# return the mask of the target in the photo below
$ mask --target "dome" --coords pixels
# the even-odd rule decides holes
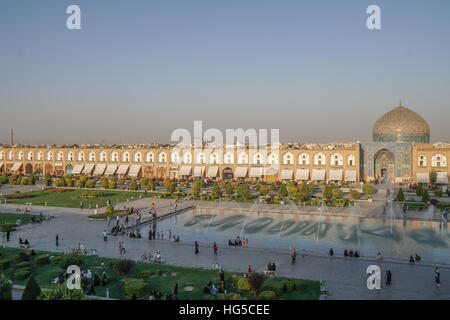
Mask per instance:
[[[377,120],[373,128],[373,141],[378,142],[406,142],[429,143],[430,130],[426,121],[419,115],[413,111],[401,105],[400,101],[400,105],[382,116]]]

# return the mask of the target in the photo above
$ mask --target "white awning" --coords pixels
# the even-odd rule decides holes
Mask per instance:
[[[217,175],[219,168],[218,166],[210,166],[208,169],[206,177],[212,178],[217,176]]]
[[[179,173],[180,176],[189,176],[191,175],[192,167],[188,166],[182,166]]]
[[[125,175],[127,173],[129,166],[130,165],[120,165],[117,172],[117,175]]]
[[[138,177],[139,173],[141,169],[141,165],[131,165],[130,170],[128,174],[131,177]]]
[[[11,169],[11,171],[18,171],[22,165],[22,162],[15,162]]]
[[[448,176],[447,172],[437,172],[437,176],[436,183],[441,184],[448,184]]]
[[[205,167],[196,166],[195,168],[194,166],[194,177],[201,177],[205,172]]]
[[[83,165],[81,164],[76,164],[73,169],[72,172],[72,174],[81,174],[83,167]]]
[[[312,172],[312,180],[318,181],[322,181],[325,180],[325,170],[313,169]]]
[[[329,170],[329,176],[328,180],[333,181],[341,181],[342,179],[342,175],[343,171],[341,170]]]
[[[95,167],[95,169],[93,174],[96,175],[100,175],[100,176],[104,174],[106,168],[106,164],[97,164]]]
[[[245,178],[247,176],[247,172],[248,168],[246,167],[237,167],[236,169],[235,176],[238,178]]]
[[[429,173],[428,172],[422,173],[424,172],[418,172],[417,174],[416,172],[417,182],[418,183],[430,183]]]
[[[84,174],[91,174],[94,168],[94,164],[89,163],[87,164],[86,164],[82,172]]]
[[[293,170],[287,169],[283,170],[281,170],[281,180],[291,180],[293,177]]]
[[[252,167],[250,168],[249,177],[252,178],[260,178],[263,174],[263,168],[261,167]]]
[[[55,167],[63,167],[63,163],[55,163]]]
[[[119,165],[113,164],[108,164],[106,168],[105,175],[111,176],[115,174],[117,170],[118,166]]]
[[[357,175],[355,170],[346,170],[345,172],[345,176],[344,180],[350,182],[356,182],[356,179]]]
[[[299,180],[309,180],[309,169],[297,169],[296,172],[296,179]]]
[[[267,176],[272,175],[276,175],[278,174],[278,170],[276,168],[270,167],[269,168],[265,168],[264,171],[264,175]]]

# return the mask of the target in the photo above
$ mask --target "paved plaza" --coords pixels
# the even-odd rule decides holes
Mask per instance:
[[[108,241],[104,242],[101,234],[105,228],[109,230],[106,222],[88,220],[87,216],[93,214],[94,210],[34,206],[31,212],[36,214],[40,212],[56,217],[41,224],[20,226],[17,231],[12,233],[8,246],[17,247],[19,237],[28,239],[34,249],[62,252],[67,249],[74,248],[81,242],[88,250],[93,249],[97,250],[99,256],[112,257],[120,257],[118,249],[118,241],[125,241],[126,253],[122,257],[138,260],[144,252],[152,252],[159,250],[166,263],[181,266],[210,268],[213,262],[217,262],[227,271],[246,272],[249,265],[255,270],[262,271],[266,268],[268,262],[276,262],[278,276],[326,281],[327,299],[450,299],[450,266],[440,265],[441,277],[441,287],[436,287],[434,283],[434,265],[428,264],[424,261],[423,265],[412,265],[398,261],[386,261],[380,262],[370,258],[343,258],[338,252],[333,258],[326,256],[319,256],[309,253],[303,258],[299,256],[295,265],[291,264],[288,250],[245,248],[231,248],[219,246],[218,255],[214,257],[211,243],[200,243],[199,255],[195,255],[193,243],[184,243],[182,238],[180,243],[159,240],[135,239],[119,236],[109,236]],[[383,278],[387,269],[392,271],[392,285],[387,287],[383,284],[381,290],[367,290],[365,269],[372,264],[380,265]],[[147,208],[155,201],[159,216],[172,211],[170,200],[147,198],[125,204],[137,208]],[[1,204],[0,212],[13,212],[17,206],[12,204]],[[179,206],[182,207],[193,204],[200,205],[212,205],[205,202],[193,202],[185,201]],[[55,236],[59,232],[60,246],[55,247]],[[215,204],[215,207],[226,207],[232,205],[227,203]],[[129,222],[133,225],[135,217],[132,217]],[[111,218],[111,227],[114,222]]]

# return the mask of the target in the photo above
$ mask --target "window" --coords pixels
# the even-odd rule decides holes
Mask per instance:
[[[154,156],[153,152],[147,152],[146,155],[146,162],[149,163],[153,163],[154,161]]]
[[[289,165],[293,164],[293,154],[290,152],[286,152],[288,153],[283,154],[283,164],[288,165]]]
[[[321,166],[326,165],[325,156],[323,153],[318,153],[314,155],[314,165]]]
[[[301,153],[300,155],[299,153],[298,159],[298,163],[301,165],[309,165],[310,163],[310,156],[306,153]]]

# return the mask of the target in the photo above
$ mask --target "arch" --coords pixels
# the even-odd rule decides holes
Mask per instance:
[[[263,164],[263,155],[259,152],[252,154],[252,164]]]
[[[322,166],[326,165],[326,158],[324,154],[320,152],[315,154],[313,159],[314,161],[314,165],[318,166]]]
[[[72,174],[73,168],[74,167],[70,164],[68,164],[67,166],[66,164],[65,171],[67,175],[68,175]]]
[[[14,156],[13,150],[12,152],[11,150],[7,152],[7,160],[11,160],[9,161],[13,160]]]
[[[309,154],[308,154],[304,152],[298,155],[298,164],[301,165],[309,165],[310,163],[310,158]]]
[[[422,154],[418,156],[418,162],[417,160],[418,166],[419,167],[426,167],[427,165],[427,156],[423,154]]]
[[[64,159],[64,155],[62,151],[58,151],[56,154],[56,160],[59,161],[63,161]]]
[[[220,154],[216,151],[217,152],[213,152],[210,156],[210,162],[208,163],[213,164],[219,164],[220,162]]]
[[[25,166],[25,174],[27,174],[28,175],[33,173],[33,168],[32,164],[28,163]]]
[[[272,152],[268,155],[267,160],[267,164],[272,165],[278,165],[279,163],[279,159],[278,154],[274,153],[276,152]]]
[[[81,162],[85,161],[85,153],[83,151],[79,151],[77,154],[77,161],[80,162]]]
[[[394,173],[395,168],[394,153],[386,149],[382,149],[375,153],[374,158],[374,163],[375,169],[374,167],[375,176],[381,178],[382,178],[388,175],[393,176],[395,172]]]
[[[183,154],[182,159],[183,157],[183,163],[186,164],[191,164],[192,162],[192,155],[190,151],[185,151]]]
[[[44,174],[48,174],[47,173],[51,175],[55,174],[54,173],[53,166],[51,164],[47,164],[46,163],[45,168]]]
[[[146,153],[146,162],[149,163],[153,163],[154,161],[154,156],[153,152],[150,151]]]
[[[21,150],[17,152],[16,155],[16,159],[19,160],[23,160],[24,155],[23,150],[22,152]]]
[[[41,151],[39,150],[36,155],[37,162],[38,161],[42,161],[43,159],[43,151]],[[42,168],[41,169],[42,171]]]
[[[352,167],[356,165],[356,159],[355,155],[352,154],[348,156],[347,159],[347,166]]]
[[[224,163],[227,164],[234,164],[234,154],[231,152],[227,152],[224,157]]]
[[[46,161],[53,161],[53,152],[49,150],[49,151],[46,152]]]
[[[233,175],[234,176],[232,168],[228,167],[227,167],[223,169],[222,172],[221,176],[223,180],[229,179],[233,179]]]
[[[342,154],[338,153],[334,153],[330,155],[330,165],[333,166],[343,166],[343,160],[344,158]]]
[[[124,162],[130,162],[130,153],[127,151],[122,153],[121,161]]]
[[[28,152],[27,150],[26,156],[26,160],[29,161],[33,161],[34,155],[33,151],[29,150]]]
[[[145,166],[144,172],[144,176],[148,178],[154,178],[155,176],[153,167],[149,166]]]
[[[106,162],[107,160],[107,153],[105,151],[101,151],[100,153],[99,151],[98,158],[99,162]]]
[[[0,160],[4,160],[4,151],[0,151]]]
[[[161,163],[166,163],[167,161],[167,156],[165,152],[162,151],[158,153],[158,162]]]
[[[133,161],[138,163],[142,162],[143,156],[142,158],[142,153],[140,151],[136,151],[133,156]]]
[[[118,162],[119,160],[119,156],[118,152],[114,151],[112,153],[111,151],[110,157],[110,161],[113,162]]]
[[[294,158],[292,153],[291,152],[287,152],[282,155],[282,161],[284,165],[290,165],[294,164]]]
[[[204,152],[198,152],[196,155],[196,163],[199,164],[205,164],[206,162],[206,156]]]
[[[238,164],[248,164],[248,159],[249,161],[247,153],[243,152],[241,152],[240,154],[239,152],[238,159]]]
[[[66,153],[66,161],[74,161],[74,152],[72,151],[70,151]]]
[[[178,164],[182,161],[180,161],[180,156],[178,152],[176,151],[172,151],[170,155],[170,159],[171,163]]]
[[[446,167],[447,165],[446,160],[447,160],[446,156],[440,153],[436,154],[434,154],[431,161],[432,167]]]
[[[96,155],[95,151],[90,151],[88,154],[88,161],[91,162],[95,162],[96,160]]]

